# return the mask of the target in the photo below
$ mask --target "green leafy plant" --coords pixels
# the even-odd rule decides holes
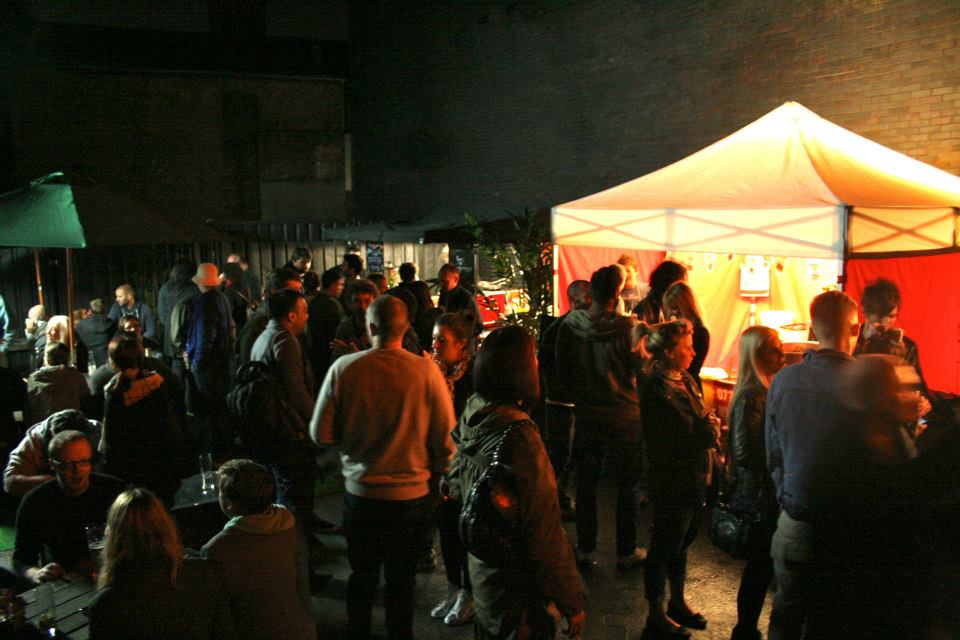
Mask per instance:
[[[511,225],[507,231],[492,232],[482,225],[476,217],[470,214],[464,215],[478,250],[488,257],[500,277],[512,282],[521,282],[519,289],[521,307],[528,306],[529,311],[504,314],[491,300],[487,303],[500,313],[505,323],[521,325],[536,337],[539,331],[540,317],[552,311],[552,300],[553,254],[549,231],[549,218],[525,208],[523,214],[510,216]]]

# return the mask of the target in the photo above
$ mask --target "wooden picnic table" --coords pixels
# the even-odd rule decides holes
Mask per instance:
[[[92,600],[96,592],[95,584],[91,581],[83,579],[60,579],[50,582],[54,589],[56,605],[55,613],[57,622],[58,637],[64,637],[74,640],[86,640],[89,636],[89,619],[84,609]],[[36,588],[20,594],[26,604],[26,620],[31,624],[36,626],[40,611],[36,602]]]

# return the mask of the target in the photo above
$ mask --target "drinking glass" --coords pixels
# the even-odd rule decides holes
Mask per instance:
[[[212,457],[211,453],[199,454],[199,460],[201,479],[201,489],[202,493],[207,493],[215,490],[215,478],[213,470]]]
[[[37,626],[42,634],[51,637],[56,636],[56,601],[54,589],[52,584],[48,582],[43,582],[36,589],[36,602],[37,608],[40,613],[37,619]]]
[[[100,555],[104,547],[105,541],[105,525],[90,525],[85,528],[86,532],[86,537],[89,551],[95,567],[98,565]]]

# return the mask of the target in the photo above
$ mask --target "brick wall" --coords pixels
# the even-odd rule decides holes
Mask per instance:
[[[21,68],[9,76],[6,88],[16,154],[17,183],[63,169],[75,184],[97,187],[117,195],[113,202],[135,203],[172,220],[239,219],[340,221],[346,217],[343,162],[343,83],[337,80],[235,77],[212,74],[165,74],[110,72],[49,67],[38,64]],[[99,200],[87,206],[112,206]]]
[[[953,0],[850,0],[840,1],[750,0],[566,0],[484,3],[367,1],[353,5],[349,30],[353,56],[348,98],[348,125],[354,140],[354,196],[357,216],[375,219],[411,218],[438,211],[453,214],[548,206],[583,196],[660,168],[733,132],[787,100],[795,100],[837,124],[955,174],[960,173],[960,4]]]

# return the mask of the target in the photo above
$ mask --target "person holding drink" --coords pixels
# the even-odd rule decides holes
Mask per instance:
[[[645,595],[649,603],[649,615],[643,638],[690,638],[687,628],[706,629],[707,619],[692,609],[685,599],[685,587],[687,550],[697,535],[705,494],[709,449],[718,446],[720,420],[705,408],[698,385],[687,371],[695,355],[690,322],[682,319],[651,326],[641,323],[637,330],[645,336],[644,347],[653,359],[650,373],[641,395],[640,404],[650,468],[649,481],[649,496],[653,509],[653,523],[644,579]],[[668,578],[670,585],[670,604],[665,605],[665,583]]]
[[[14,566],[21,575],[35,583],[59,579],[72,573],[89,574],[92,566],[85,529],[89,525],[102,524],[110,504],[123,488],[122,482],[114,477],[93,472],[93,450],[87,436],[79,431],[68,430],[59,433],[51,440],[48,451],[55,478],[36,487],[25,495],[17,513],[15,550],[13,556]]]

